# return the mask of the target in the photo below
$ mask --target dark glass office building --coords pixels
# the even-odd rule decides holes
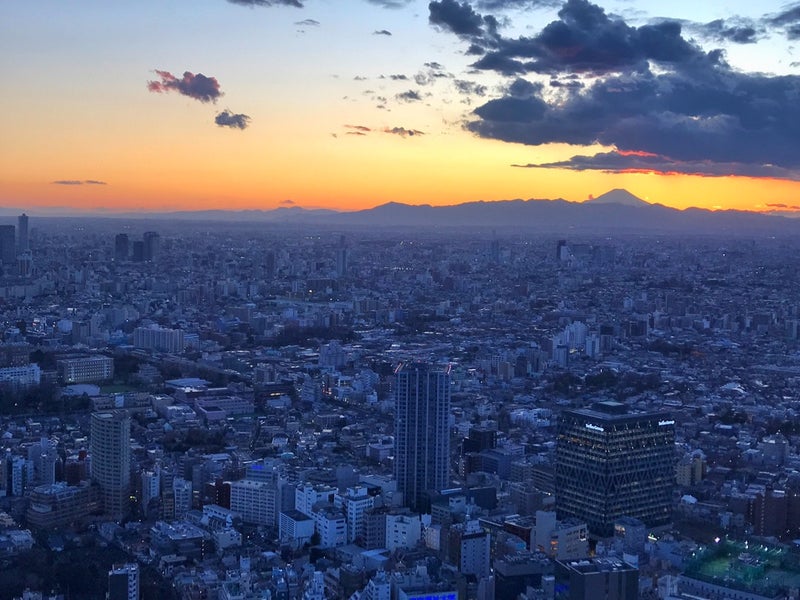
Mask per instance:
[[[675,422],[667,412],[641,413],[628,412],[626,405],[616,402],[597,402],[590,409],[568,410],[563,412],[559,421],[555,479],[556,503],[559,518],[575,517],[585,521],[593,534],[604,537],[613,535],[613,522],[621,516],[635,517],[649,526],[657,526],[669,523],[671,519],[671,498],[675,476]]]

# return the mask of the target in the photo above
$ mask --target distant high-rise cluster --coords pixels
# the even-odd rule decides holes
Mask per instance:
[[[131,260],[135,262],[157,262],[160,253],[161,241],[159,232],[149,231],[144,233],[141,240],[134,240],[131,242],[129,235],[125,233],[120,233],[115,236],[114,241],[114,257],[115,261],[120,262]]]
[[[33,259],[30,247],[29,236],[29,217],[24,213],[17,218],[17,226],[8,224],[0,226],[0,266],[4,275],[14,277],[18,276],[27,277],[33,273]]]

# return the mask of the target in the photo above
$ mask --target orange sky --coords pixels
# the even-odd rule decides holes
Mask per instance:
[[[429,25],[426,2],[409,0],[405,9],[392,11],[364,1],[346,18],[332,5],[305,0],[306,8],[279,7],[248,10],[220,0],[199,0],[191,7],[121,6],[88,2],[67,6],[60,0],[44,0],[34,3],[4,3],[0,13],[0,69],[10,85],[4,86],[4,110],[0,112],[0,205],[33,211],[37,207],[63,207],[76,210],[269,209],[288,204],[349,210],[372,207],[390,201],[439,205],[481,200],[556,198],[578,201],[621,187],[648,201],[680,208],[688,206],[767,210],[769,204],[800,205],[800,182],[768,179],[574,171],[511,166],[562,161],[576,155],[609,150],[559,144],[532,146],[481,138],[463,128],[475,107],[496,95],[505,82],[494,73],[475,74],[462,41]],[[146,86],[158,70],[203,72],[218,79],[222,95],[213,102],[201,102],[177,93],[151,93]],[[244,131],[214,126],[214,115],[224,109],[253,118]],[[549,22],[554,12],[513,13],[522,32]],[[457,94],[452,83],[461,77],[485,85],[486,96],[468,98]],[[424,85],[414,82],[433,60],[444,64],[448,75]],[[383,132],[397,127],[423,133],[406,137]],[[98,180],[106,185],[63,185],[52,182]],[[402,92],[418,90],[420,101],[403,102]],[[370,129],[366,136],[351,135],[350,124]],[[625,8],[623,0],[612,0],[607,7]],[[393,36],[375,34],[388,26]]]

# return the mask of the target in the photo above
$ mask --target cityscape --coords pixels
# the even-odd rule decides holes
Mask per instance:
[[[607,234],[574,238],[481,227],[328,227],[303,224],[165,220],[32,218],[22,215],[1,228],[3,255],[0,435],[3,441],[0,477],[2,596],[10,598],[635,598],[785,598],[800,586],[800,497],[797,382],[800,372],[798,273],[790,260],[798,251],[797,235],[729,234]]]
[[[213,0],[122,3],[87,0],[5,1],[0,7],[3,102],[0,151],[0,600],[800,600],[800,66],[800,5],[797,1],[503,0]]]

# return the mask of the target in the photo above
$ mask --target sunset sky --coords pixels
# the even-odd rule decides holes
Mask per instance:
[[[734,1],[692,2],[553,0],[148,0],[122,3],[105,0],[4,0],[0,5],[0,73],[3,79],[0,119],[0,207],[117,211],[297,206],[351,210],[392,202],[442,205],[468,201],[559,197],[575,201],[623,187],[644,199],[676,207],[733,208],[749,210],[793,209],[800,199],[800,3]]]

